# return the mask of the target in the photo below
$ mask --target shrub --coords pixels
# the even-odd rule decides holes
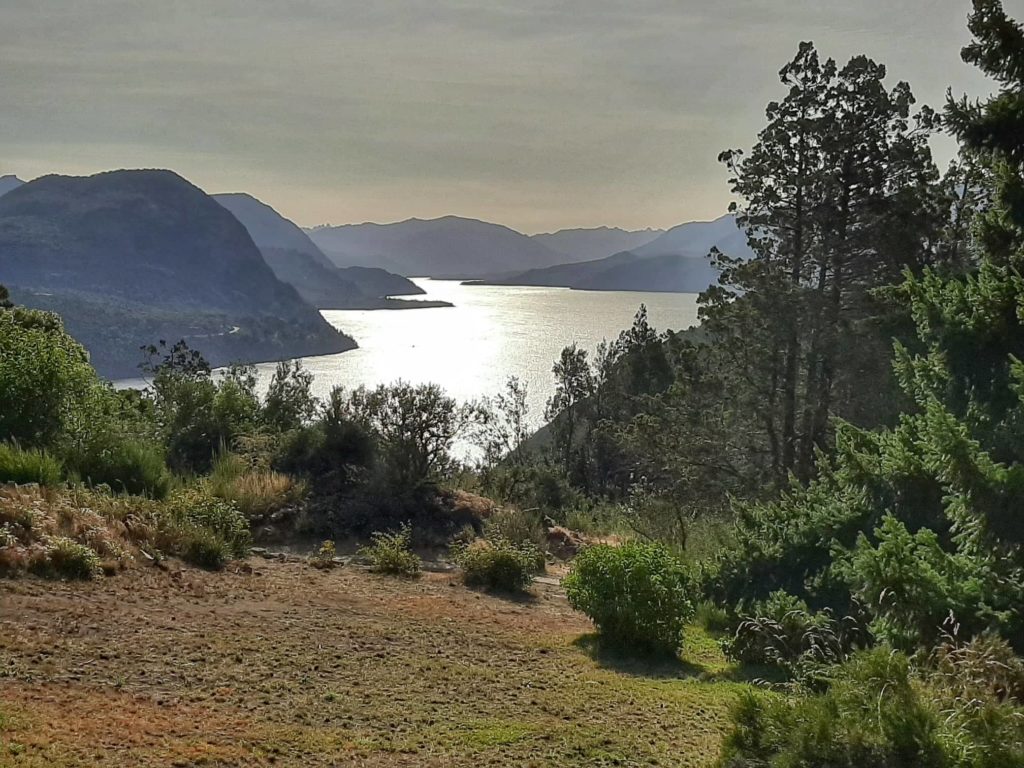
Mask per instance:
[[[68,459],[69,468],[85,483],[90,486],[106,485],[116,492],[159,499],[166,497],[171,485],[171,477],[166,466],[162,450],[157,445],[133,440],[110,439],[98,444],[88,445],[83,449],[72,453]]]
[[[528,588],[537,570],[537,557],[538,551],[535,546],[528,542],[519,544],[500,538],[478,540],[455,551],[455,562],[462,570],[464,582],[470,586],[481,586],[488,589],[510,592],[524,591]]]
[[[628,542],[619,547],[599,545],[586,549],[577,556],[570,573],[563,582],[570,604],[590,617],[604,639],[616,645],[643,651],[673,653],[678,649],[684,625],[694,614],[692,578],[686,566],[660,543]]]
[[[485,538],[493,543],[509,543],[524,551],[530,552],[533,558],[533,570],[537,572],[543,571],[545,566],[545,554],[547,547],[547,535],[542,523],[540,514],[536,511],[508,507],[496,510],[486,519],[483,526]]]
[[[380,573],[410,577],[418,575],[421,569],[422,563],[419,557],[411,551],[412,528],[406,524],[394,532],[376,532],[371,535],[372,544],[359,550],[359,555],[368,559],[375,570]]]
[[[37,450],[24,450],[14,445],[0,442],[0,483],[30,484],[35,483],[43,486],[52,487],[59,485],[62,477],[61,463],[45,452]]]
[[[327,540],[322,543],[317,552],[310,556],[310,563],[313,567],[321,569],[327,569],[331,568],[335,565],[334,561],[336,554],[336,547],[334,541]]]
[[[227,541],[209,529],[196,526],[187,526],[178,530],[177,552],[184,560],[199,567],[214,570],[218,570],[224,567],[233,557],[234,551]]]
[[[913,676],[908,657],[884,647],[854,654],[849,661],[833,669],[825,692],[788,699],[746,694],[732,711],[733,728],[726,737],[721,764],[727,768],[765,768],[777,766],[820,766],[886,768],[993,768],[1022,764],[1024,760],[1024,713],[1017,706],[990,698],[954,701],[945,697],[942,691]]]
[[[92,408],[92,401],[100,385],[95,372],[89,364],[86,350],[66,332],[59,317],[54,314],[21,308],[0,310],[0,401],[0,440],[16,441],[25,447],[50,447],[76,431]]]
[[[317,493],[330,494],[347,489],[352,483],[357,468],[367,467],[374,463],[375,452],[373,439],[367,429],[346,417],[340,391],[336,390],[332,395],[331,403],[322,420],[284,434],[278,443],[271,464],[274,469],[296,476],[307,478]]]
[[[49,542],[45,552],[45,558],[34,561],[32,569],[35,574],[49,578],[76,579],[89,579],[101,572],[100,558],[94,550],[67,537],[55,537]]]
[[[836,664],[845,660],[853,648],[866,646],[870,640],[870,635],[860,618],[849,616],[836,619],[828,610],[812,614],[805,602],[781,590],[772,593],[767,600],[755,603],[749,615],[740,621],[732,637],[722,644],[727,656],[739,662],[777,666],[785,670],[792,676],[805,679],[818,671],[820,665]]]
[[[163,546],[189,562],[202,567],[218,569],[232,558],[242,559],[248,556],[251,538],[247,521],[232,503],[213,497],[203,488],[193,488],[172,494],[166,505],[161,526]]]
[[[696,606],[694,617],[695,623],[705,629],[710,635],[720,635],[730,630],[730,617],[727,610],[708,601],[703,601]]]
[[[213,470],[208,479],[209,492],[217,498],[233,503],[248,520],[260,519],[277,511],[298,503],[304,498],[306,492],[305,483],[294,481],[290,476],[268,469],[261,470],[250,468],[242,458],[234,454],[226,453],[218,457],[214,463]]]

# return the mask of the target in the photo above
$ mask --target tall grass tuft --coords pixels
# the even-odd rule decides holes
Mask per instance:
[[[259,519],[300,502],[306,497],[307,487],[303,481],[298,481],[288,475],[269,469],[251,467],[242,457],[231,453],[224,453],[216,460],[212,472],[207,481],[210,493],[215,497],[232,503],[249,520]]]

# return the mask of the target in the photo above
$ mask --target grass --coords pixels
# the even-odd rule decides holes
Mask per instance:
[[[243,458],[227,452],[218,458],[207,481],[212,496],[231,502],[250,520],[262,519],[277,511],[298,503],[305,497],[307,489],[304,483],[284,474],[266,468],[258,469],[249,467]]]
[[[247,556],[250,541],[248,525],[234,507],[203,492],[199,487],[177,492],[165,501],[99,492],[82,488],[60,489],[0,485],[0,578],[32,573],[53,578],[89,578],[102,572],[111,575],[138,563],[140,551],[180,556],[205,567],[220,568],[230,559]]]
[[[0,710],[18,714],[2,737],[25,746],[22,754],[7,760],[13,766],[115,765],[130,752],[134,765],[289,766],[368,765],[436,766],[713,766],[731,705],[745,686],[732,681],[737,673],[700,629],[688,629],[683,661],[673,666],[595,656],[578,640],[594,631],[588,621],[571,611],[557,588],[538,584],[533,601],[516,603],[465,589],[450,575],[426,574],[419,580],[397,580],[349,568],[322,571],[304,564],[258,561],[242,572],[136,570],[119,579],[54,585],[22,580],[0,599],[0,658],[6,658]]]

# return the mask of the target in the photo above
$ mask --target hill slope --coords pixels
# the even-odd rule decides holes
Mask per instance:
[[[664,230],[649,229],[636,231],[629,231],[618,228],[601,227],[586,229],[566,229],[557,232],[533,235],[532,238],[564,257],[564,263],[569,263],[600,259],[620,252],[633,250],[650,242],[664,233]]]
[[[5,175],[0,177],[0,196],[16,189],[25,183],[13,175]]]
[[[407,279],[378,269],[340,269],[333,264],[301,229],[270,206],[245,193],[232,193],[211,196],[244,225],[278,279],[293,285],[307,302],[322,309],[378,308],[381,297],[423,293],[422,289]]]
[[[531,238],[504,226],[453,216],[427,220],[412,219],[392,224],[370,223],[317,228],[307,231],[311,238],[336,265],[380,267],[403,275],[416,276],[470,278],[521,271],[560,263],[563,257]]]
[[[98,370],[108,376],[132,375],[139,358],[138,347],[158,340],[184,338],[216,364],[238,359],[252,361],[335,352],[354,347],[353,341],[335,331],[293,288],[277,279],[242,224],[202,191],[171,171],[113,171],[88,177],[48,176],[29,182],[0,198],[0,281],[11,288],[16,301],[63,313],[68,330],[89,349]]]
[[[606,258],[558,265],[485,281],[490,284],[556,286],[593,290],[618,290],[691,293],[703,291],[717,280],[718,272],[706,256],[715,246],[728,255],[745,258],[750,255],[745,234],[736,227],[734,216],[725,216],[712,222],[693,222],[677,226],[644,245]]]
[[[712,221],[687,222],[672,228],[643,246],[631,250],[640,257],[647,257],[684,254],[685,255],[706,256],[712,247],[717,247],[724,253],[731,256],[746,258],[752,255],[747,244],[746,233],[736,225],[735,216],[728,214]]]

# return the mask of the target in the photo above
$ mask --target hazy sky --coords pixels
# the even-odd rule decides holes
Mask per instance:
[[[720,215],[729,199],[725,173],[715,160],[720,149],[752,144],[768,100],[783,95],[776,73],[806,38],[838,60],[862,51],[889,65],[890,80],[907,79],[922,102],[940,106],[946,87],[981,95],[988,84],[959,60],[969,0],[570,0],[566,2],[433,0],[0,0],[0,172],[28,178],[52,172],[80,174],[121,167],[171,167],[209,192],[249,191],[303,225],[458,214],[497,221],[529,232],[604,224],[640,228]],[[1024,0],[1004,0],[1009,13],[1024,18]]]

